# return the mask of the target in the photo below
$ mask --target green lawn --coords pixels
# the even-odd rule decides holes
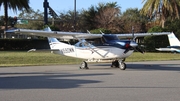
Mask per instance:
[[[160,60],[158,61],[163,60],[180,60],[180,54],[178,53],[148,53],[142,54],[138,52],[136,52],[131,55],[131,56],[126,59],[126,61],[130,61],[128,62],[133,61],[157,61]]]
[[[1,51],[0,54],[0,66],[20,66],[37,65],[48,65],[65,64],[78,64],[83,61],[81,59],[77,59],[68,57],[55,54],[48,52],[29,52],[31,53],[25,52],[11,52],[5,51],[7,52]]]
[[[0,65],[1,67],[10,66],[21,66],[38,65],[49,65],[66,64],[80,64],[82,61],[82,59],[78,59],[69,57],[63,56],[57,54],[53,54],[49,52],[33,52],[29,53],[25,52],[0,51]],[[131,55],[131,56],[126,59],[127,62],[134,61],[147,61],[164,60],[180,60],[180,54],[166,53],[147,53],[143,54],[136,52]]]

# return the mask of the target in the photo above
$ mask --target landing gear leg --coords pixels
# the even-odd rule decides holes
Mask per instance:
[[[81,64],[80,69],[89,69],[87,63],[88,62],[83,61]]]
[[[119,61],[118,60],[114,60],[113,62],[112,60],[112,64],[111,67],[119,68]]]

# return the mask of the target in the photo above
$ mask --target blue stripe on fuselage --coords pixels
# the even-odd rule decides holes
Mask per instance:
[[[126,49],[125,45],[128,44],[132,43],[131,42],[131,40],[120,40],[116,35],[110,34],[104,34],[102,38],[103,38],[104,42],[104,45],[111,46],[123,49]]]

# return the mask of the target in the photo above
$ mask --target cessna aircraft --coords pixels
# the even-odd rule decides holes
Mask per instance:
[[[54,53],[72,57],[86,59],[84,60],[87,60],[82,62],[80,68],[84,69],[88,69],[87,61],[94,61],[98,62],[102,60],[113,60],[111,67],[118,67],[122,70],[126,70],[126,65],[124,62],[127,57],[128,57],[136,50],[142,53],[144,53],[144,51],[139,48],[137,43],[133,40],[121,40],[117,37],[124,38],[131,38],[135,39],[136,37],[140,37],[154,35],[165,35],[169,34],[168,32],[160,33],[138,33],[131,35],[133,34],[95,34],[87,33],[67,32],[53,31],[48,27],[43,30],[35,30],[21,29],[17,29],[13,32],[28,35],[34,35],[39,36],[48,37],[48,41],[50,46],[50,51]],[[65,39],[75,39],[79,41],[74,45],[69,44],[61,42],[56,38]]]
[[[172,51],[170,52],[180,53],[180,42],[176,36],[175,36],[173,32],[170,34],[168,34],[168,38],[170,46],[167,46],[167,48],[156,48],[156,50],[161,51]]]

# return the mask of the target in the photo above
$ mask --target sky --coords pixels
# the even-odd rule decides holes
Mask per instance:
[[[77,12],[79,10],[85,9],[86,10],[92,6],[90,5],[97,6],[98,6],[98,3],[104,3],[113,2],[117,2],[118,6],[122,7],[121,8],[121,12],[123,12],[127,10],[125,9],[132,8],[136,8],[141,9],[143,7],[142,0],[76,0],[76,8]],[[65,12],[69,10],[74,10],[74,0],[48,0],[49,4],[54,10],[58,15],[58,12]],[[44,11],[43,4],[44,0],[29,0],[30,2],[30,7],[35,11],[39,10],[38,9],[42,12]],[[9,16],[18,16],[19,12],[16,13],[11,10],[9,10],[8,13]],[[0,9],[0,16],[4,15],[4,10],[2,6]]]

